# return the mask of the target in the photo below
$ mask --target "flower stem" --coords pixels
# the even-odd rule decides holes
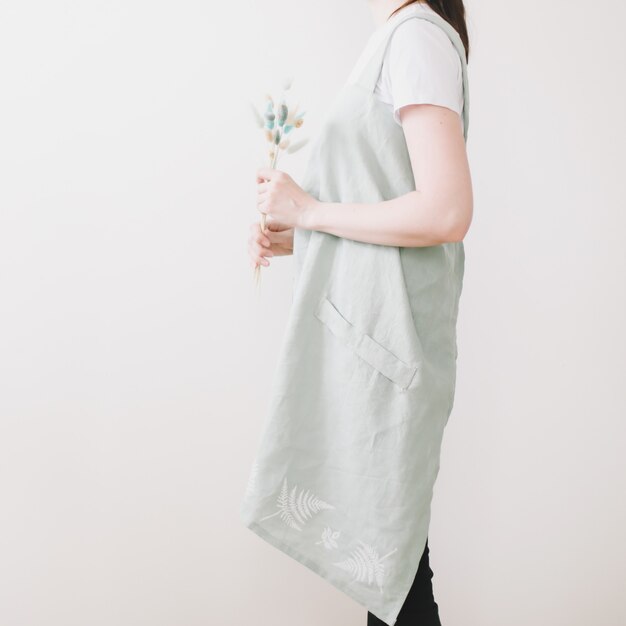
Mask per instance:
[[[271,162],[270,167],[275,169],[276,166],[280,149],[278,144],[275,144],[275,149],[274,156]],[[258,263],[255,268],[254,280],[257,287],[260,283],[260,271],[261,267]],[[264,234],[266,231],[266,214],[262,213],[261,229]]]

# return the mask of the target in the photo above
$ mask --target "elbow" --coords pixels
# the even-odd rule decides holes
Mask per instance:
[[[472,204],[461,207],[458,207],[454,210],[450,211],[449,217],[446,221],[445,227],[442,239],[446,242],[459,242],[463,241],[469,230],[472,219]]]
[[[460,223],[449,229],[446,234],[445,239],[448,242],[459,242],[463,241],[469,229],[469,224]]]

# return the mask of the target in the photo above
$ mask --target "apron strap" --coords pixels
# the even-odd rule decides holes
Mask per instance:
[[[465,54],[465,48],[459,34],[446,20],[436,13],[414,12],[409,11],[397,14],[398,19],[392,24],[370,60],[355,81],[364,87],[372,94],[375,90],[381,70],[386,50],[392,34],[399,25],[409,19],[417,18],[429,21],[441,27],[446,33],[452,42],[460,57],[462,68],[463,98],[463,108],[462,113],[464,125],[464,138],[466,142],[469,125],[469,90],[467,64]]]

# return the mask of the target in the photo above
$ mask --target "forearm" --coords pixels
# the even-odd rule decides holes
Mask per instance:
[[[301,227],[310,230],[316,230],[346,238],[369,243],[406,247],[429,246],[462,239],[464,233],[460,224],[459,211],[453,207],[447,208],[434,199],[429,198],[419,191],[412,191],[406,194],[390,200],[373,203],[315,202],[303,212]]]

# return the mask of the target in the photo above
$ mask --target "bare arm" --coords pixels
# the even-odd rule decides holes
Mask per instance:
[[[321,202],[307,193],[286,173],[272,168],[262,167],[257,172],[257,207],[278,230],[283,230],[292,237],[294,227],[325,232],[346,238],[376,244],[406,247],[418,247],[463,240],[471,223],[473,211],[473,196],[470,172],[459,114],[446,107],[428,104],[412,104],[400,108],[400,117],[410,157],[416,190],[390,200],[374,203]],[[250,238],[250,252],[253,264],[270,265],[265,256],[288,254],[292,251],[284,242],[279,246],[270,226],[265,236],[256,225]]]
[[[471,222],[473,209],[473,195],[468,161],[458,113],[445,107],[427,104],[413,104],[400,108],[400,116],[405,135],[416,185],[416,190],[390,200],[376,203],[346,203],[313,201],[302,213],[299,227],[326,232],[338,236],[371,243],[400,246],[424,246],[463,240]]]

